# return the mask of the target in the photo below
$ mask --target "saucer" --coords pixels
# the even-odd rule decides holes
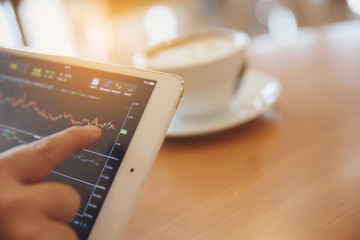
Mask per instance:
[[[258,71],[252,70],[248,70],[244,75],[239,90],[229,104],[226,109],[222,110],[211,115],[189,118],[181,118],[175,114],[175,116],[167,132],[167,137],[188,137],[208,134],[217,132],[231,128],[245,123],[258,117],[273,105],[279,97],[281,86],[280,82],[274,77]]]

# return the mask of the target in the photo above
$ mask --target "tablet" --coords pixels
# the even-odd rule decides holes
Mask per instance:
[[[18,145],[28,143],[72,126],[95,125],[102,129],[102,137],[96,144],[75,154],[53,170],[44,180],[62,182],[73,186],[81,196],[82,202],[79,211],[69,224],[73,227],[80,239],[120,239],[141,188],[164,139],[166,132],[183,92],[183,81],[174,75],[90,61],[43,54],[30,51],[0,47],[0,150],[3,151]]]

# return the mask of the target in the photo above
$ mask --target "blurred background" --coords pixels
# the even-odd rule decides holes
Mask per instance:
[[[227,27],[246,31],[251,37],[262,34],[269,34],[275,41],[290,41],[295,38],[299,27],[318,26],[333,22],[360,19],[360,0],[169,0],[165,1],[149,0],[38,0],[0,0],[0,45],[25,45],[46,52],[57,54],[84,57],[109,62],[128,65],[132,65],[132,56],[146,47],[175,37],[185,32],[204,27]]]

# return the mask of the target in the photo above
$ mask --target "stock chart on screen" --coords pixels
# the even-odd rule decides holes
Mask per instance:
[[[108,72],[83,68],[64,64],[36,59],[31,59],[6,53],[0,53],[0,150],[3,151],[19,145],[26,144],[73,126],[94,125],[102,129],[102,137],[96,144],[73,155],[51,172],[43,181],[56,181],[65,183],[74,187],[81,196],[82,202],[81,207],[75,218],[71,220],[70,224],[76,231],[81,239],[86,239],[92,227],[133,136],[148,101],[157,82],[155,82]]]

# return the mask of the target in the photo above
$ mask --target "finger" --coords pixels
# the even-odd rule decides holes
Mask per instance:
[[[66,224],[59,222],[53,221],[49,221],[45,226],[46,230],[44,233],[45,237],[42,239],[51,240],[65,240],[63,239],[70,240],[78,240],[78,237],[76,233],[72,227],[67,224]]]
[[[17,222],[17,224],[13,224],[5,231],[4,235],[4,239],[22,239],[55,240],[76,240],[78,239],[77,235],[73,229],[66,223],[54,221],[45,217],[39,216],[33,216],[33,218],[24,218]]]
[[[68,185],[62,183],[50,182],[42,183],[33,185],[26,190],[29,195],[32,195],[28,198],[32,200],[32,207],[37,209],[49,218],[67,223],[74,217],[80,208],[81,200],[79,193],[75,189]]]
[[[24,182],[33,182],[40,181],[55,167],[76,152],[93,144],[101,137],[101,131],[98,127],[92,126],[85,126],[83,127],[73,127],[58,133],[26,145],[24,145],[6,152],[2,155],[2,159],[6,161],[10,168],[12,175]]]

